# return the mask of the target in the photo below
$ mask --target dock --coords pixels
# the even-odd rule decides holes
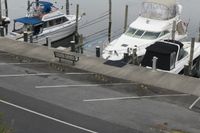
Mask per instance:
[[[104,64],[105,60],[99,58],[93,57],[88,57],[84,55],[80,54],[78,54],[78,55],[80,59],[76,64],[77,65],[71,65],[71,63],[61,63],[55,58],[53,52],[57,49],[53,48],[48,49],[47,47],[43,46],[39,46],[32,44],[24,42],[20,42],[16,41],[6,38],[0,38],[0,51],[2,51],[10,53],[19,56],[31,58],[44,61],[55,65],[62,66],[63,69],[67,68],[71,68],[98,74],[99,76],[100,74],[102,79],[107,77],[121,79],[133,82],[134,83],[148,86],[157,87],[178,92],[185,93],[197,96],[200,96],[200,88],[199,79],[187,76],[182,75],[178,75],[167,73],[162,72],[154,71],[138,66],[131,65],[127,65],[121,68]],[[68,53],[71,51],[69,50],[68,51],[64,51]]]

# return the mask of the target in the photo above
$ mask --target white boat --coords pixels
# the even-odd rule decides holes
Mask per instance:
[[[170,40],[166,40],[164,41],[158,41],[156,42],[152,45],[146,48],[146,52],[141,62],[141,66],[149,68],[152,68],[152,61],[153,57],[155,57],[157,58],[157,62],[156,67],[157,65],[157,70],[160,71],[172,73],[177,74],[181,72],[184,68],[185,65],[188,65],[189,60],[190,56],[191,43],[189,42],[182,42]],[[194,46],[194,50],[193,61],[200,57],[200,43],[198,42],[196,42]]]
[[[120,60],[124,58],[124,54],[132,54],[133,49],[137,48],[137,56],[141,56],[145,54],[145,48],[150,45],[159,40],[166,39],[171,39],[172,37],[172,32],[173,22],[176,21],[176,25],[175,40],[179,40],[185,38],[187,35],[186,30],[186,26],[182,21],[180,18],[182,7],[182,6],[176,3],[176,0],[146,0],[142,5],[142,11],[140,16],[132,23],[130,25],[127,31],[118,38],[106,46],[103,51],[102,57],[107,60],[116,61]]]
[[[41,44],[45,44],[46,42],[46,38],[49,37],[51,38],[51,41],[56,41],[64,38],[71,35],[75,32],[76,16],[74,15],[67,15],[58,10],[52,3],[44,1],[40,1],[36,2],[32,2],[30,6],[30,10],[27,15],[26,17],[19,18],[14,20],[14,28],[12,32],[10,34],[11,38],[13,38],[17,40],[23,41],[23,36],[24,32],[27,32],[33,35],[33,42],[36,43]],[[80,21],[80,16],[79,19]]]

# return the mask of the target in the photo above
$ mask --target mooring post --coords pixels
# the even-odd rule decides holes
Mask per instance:
[[[30,11],[30,0],[28,0],[27,5],[27,10],[29,14]]]
[[[31,33],[30,38],[30,43],[33,43],[33,35]]]
[[[7,18],[8,16],[8,7],[7,0],[5,0],[5,14]],[[8,24],[5,24],[5,32],[7,36],[8,33]]]
[[[0,25],[2,25],[2,5],[1,0],[0,1]]]
[[[158,58],[154,56],[152,60],[152,70],[155,71],[156,71],[157,67],[157,62]]]
[[[28,42],[28,32],[26,31],[25,30],[23,34],[24,40],[24,42]]]
[[[75,32],[75,44],[78,44],[79,42],[79,40],[78,27],[79,13],[79,4],[77,4],[76,7],[76,19]]]
[[[132,63],[135,65],[139,65],[138,61],[137,52],[137,48],[135,48],[133,49],[132,58]]]
[[[176,28],[176,21],[174,19],[172,29],[172,40],[175,40]]]
[[[69,15],[69,0],[66,0],[66,14]]]
[[[73,39],[71,42],[70,40],[71,48],[71,52],[75,52],[75,41]]]
[[[189,64],[188,71],[190,73],[188,73],[190,77],[192,74],[193,62],[194,48],[195,42],[195,38],[192,38],[191,42],[190,55]]]
[[[51,47],[51,38],[47,36],[46,39],[46,43],[48,47],[49,50]]]
[[[200,23],[199,25],[199,31],[198,36],[199,34],[198,41],[199,43],[200,41]]]
[[[4,27],[2,26],[0,26],[0,33],[1,37],[4,37],[5,36],[4,31]]]
[[[125,12],[125,16],[124,27],[124,31],[125,33],[127,29],[128,17],[128,5],[126,5]]]
[[[96,46],[96,57],[98,57],[99,59],[100,55],[100,46]]]
[[[109,21],[108,34],[108,41],[111,42],[111,37],[112,23],[112,0],[109,0]]]
[[[80,49],[81,54],[83,54],[83,35],[81,34],[79,39]]]

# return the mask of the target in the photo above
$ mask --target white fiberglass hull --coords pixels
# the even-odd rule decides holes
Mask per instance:
[[[185,51],[187,51],[188,55],[186,56],[182,59],[176,62],[175,67],[175,68],[169,71],[166,71],[158,69],[158,71],[169,72],[169,73],[178,74],[183,70],[185,65],[188,65],[190,56],[189,52],[190,54],[191,43],[189,42],[183,42]],[[198,42],[196,42],[195,45],[194,49],[193,62],[196,58],[200,57],[200,43]]]
[[[75,34],[75,23],[67,26],[65,26],[57,27],[49,29],[44,29],[43,33],[36,36],[33,36],[33,42],[36,43],[40,44],[41,45],[46,44],[46,39],[47,37],[51,39],[52,42],[60,40],[69,36],[73,34],[74,32]]]

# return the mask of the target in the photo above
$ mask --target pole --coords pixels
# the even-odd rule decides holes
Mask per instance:
[[[199,27],[199,35],[198,42],[200,42],[200,24]]]
[[[195,43],[195,38],[192,38],[191,43],[190,55],[189,64],[189,69],[188,67],[189,71],[189,75],[192,75],[192,71],[193,61],[194,47]]]
[[[125,33],[127,29],[128,17],[128,5],[126,5],[125,12],[125,16],[124,27],[124,31]]]
[[[8,7],[7,0],[5,0],[5,14],[7,18],[8,16]]]
[[[66,0],[66,14],[69,15],[69,0]]]
[[[100,55],[100,46],[96,46],[96,57],[98,57],[99,59]]]
[[[77,4],[76,7],[76,19],[75,32],[75,43],[78,43],[78,26],[79,12],[79,4]]]
[[[8,16],[8,7],[7,0],[5,0],[5,14],[7,18]],[[7,36],[8,33],[8,24],[6,24],[5,27],[5,32]]]
[[[29,14],[30,11],[30,0],[28,0],[27,5],[27,10]]]
[[[2,7],[1,0],[0,1],[0,25],[2,25]]]
[[[111,42],[111,36],[112,22],[112,0],[109,0],[109,21],[108,34],[108,41]]]
[[[176,21],[173,21],[172,34],[172,40],[175,40],[176,27]]]

